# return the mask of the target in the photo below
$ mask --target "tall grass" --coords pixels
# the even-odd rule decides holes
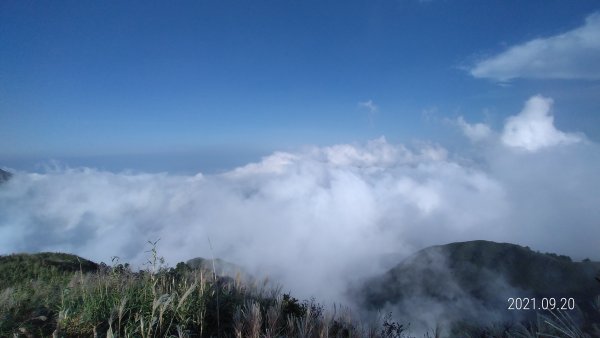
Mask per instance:
[[[277,288],[265,293],[265,286],[246,285],[224,277],[214,279],[205,277],[206,271],[197,271],[172,269],[151,273],[141,273],[105,271],[81,276],[75,275],[63,290],[58,310],[62,314],[57,323],[57,335],[69,337],[82,336],[139,337],[180,337],[184,336],[207,337],[247,337],[251,338],[272,337],[356,337],[361,336],[351,318],[333,318],[324,316],[321,308],[315,303],[302,303],[287,294],[281,295]],[[217,305],[220,314],[217,318]]]
[[[282,294],[281,288],[269,286],[268,282],[242,282],[239,276],[235,279],[215,275],[213,270],[192,269],[182,263],[173,268],[166,268],[158,255],[155,241],[149,251],[150,257],[145,270],[133,272],[127,264],[122,264],[115,258],[112,266],[102,265],[94,272],[74,271],[64,272],[54,269],[42,279],[35,278],[12,282],[0,291],[0,337],[127,337],[249,337],[253,338],[298,337],[357,337],[362,335],[353,319],[325,315],[322,307],[314,301],[301,302],[288,294]]]

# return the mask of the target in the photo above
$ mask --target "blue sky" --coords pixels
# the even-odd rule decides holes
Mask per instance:
[[[276,150],[296,149],[308,145],[362,142],[384,135],[392,143],[442,142],[448,147],[460,147],[462,140],[449,123],[461,115],[466,121],[500,127],[507,117],[518,113],[527,99],[538,94],[553,98],[554,122],[559,130],[583,132],[592,142],[600,139],[600,50],[596,44],[580,46],[578,29],[600,39],[600,26],[593,20],[600,7],[597,1],[452,1],[380,0],[374,1],[213,1],[150,2],[146,1],[66,1],[54,2],[2,1],[0,9],[0,166],[29,170],[54,158],[67,164],[112,169],[187,171],[223,170],[252,161]]]

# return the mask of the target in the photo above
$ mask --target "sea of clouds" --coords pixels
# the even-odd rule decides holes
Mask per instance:
[[[192,176],[101,171],[96,169],[59,167],[40,173],[16,172],[12,179],[0,186],[0,255],[15,252],[58,251],[74,253],[93,260],[110,263],[112,255],[135,264],[143,264],[149,256],[147,240],[158,240],[158,251],[172,266],[193,257],[219,257],[241,265],[259,277],[267,275],[301,298],[313,296],[324,302],[340,300],[348,284],[382,272],[398,259],[426,246],[458,241],[482,239],[527,245],[536,250],[556,252],[578,258],[600,259],[600,148],[583,135],[558,131],[553,123],[551,99],[535,95],[525,103],[522,111],[508,118],[500,131],[481,123],[470,124],[461,117],[452,123],[471,141],[469,151],[451,154],[442,145],[422,143],[416,146],[391,144],[383,137],[363,143],[308,148],[297,152],[275,152],[259,161],[220,174]]]

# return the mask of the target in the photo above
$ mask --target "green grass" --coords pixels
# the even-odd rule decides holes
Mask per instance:
[[[41,282],[51,281],[57,278],[68,278],[72,273],[77,271],[88,272],[97,270],[99,265],[88,260],[73,255],[62,253],[39,253],[34,255],[26,254],[14,254],[0,257],[0,289],[15,285],[27,280],[37,280]]]

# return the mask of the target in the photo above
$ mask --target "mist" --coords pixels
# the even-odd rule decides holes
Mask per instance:
[[[276,152],[255,163],[249,163],[218,174],[177,175],[166,173],[113,172],[85,167],[56,166],[39,173],[16,171],[11,179],[0,186],[0,253],[51,251],[69,252],[97,261],[110,262],[113,256],[137,265],[143,264],[149,256],[147,241],[159,240],[157,249],[171,266],[194,257],[219,257],[241,265],[255,276],[267,276],[300,298],[316,297],[322,302],[341,301],[347,285],[384,271],[401,258],[427,246],[467,240],[481,239],[525,245],[537,250],[569,255],[576,259],[587,258],[598,259],[599,235],[600,148],[582,134],[559,131],[553,124],[552,99],[535,95],[497,131],[481,123],[470,124],[461,117],[451,126],[463,131],[469,145],[464,151],[451,153],[441,144],[422,142],[415,145],[392,144],[383,137],[369,141],[320,147],[309,147],[293,152]]]

